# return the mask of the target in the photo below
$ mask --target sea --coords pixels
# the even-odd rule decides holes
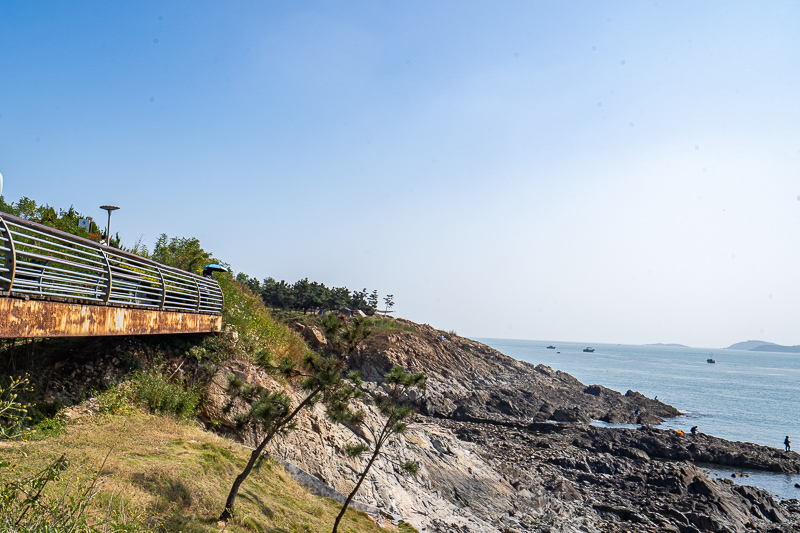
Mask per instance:
[[[785,437],[789,435],[794,450],[800,450],[800,354],[720,349],[709,349],[662,345],[587,344],[570,342],[493,339],[477,339],[513,358],[534,364],[543,364],[568,373],[587,385],[598,384],[623,393],[633,390],[671,405],[681,411],[682,416],[665,421],[661,428],[687,431],[693,426],[698,426],[698,431],[733,441],[750,442],[782,449]],[[736,483],[764,488],[782,499],[800,498],[799,475],[705,466],[711,476],[731,479]],[[587,346],[595,349],[592,353],[582,352]],[[611,425],[595,420],[594,425]]]

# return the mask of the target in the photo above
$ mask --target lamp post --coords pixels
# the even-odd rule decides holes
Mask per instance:
[[[111,247],[111,239],[110,226],[111,212],[120,209],[120,207],[112,205],[104,205],[99,207],[108,212],[107,234],[106,245]]]

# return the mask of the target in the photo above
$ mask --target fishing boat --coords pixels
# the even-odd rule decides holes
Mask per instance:
[[[583,348],[583,352],[585,352],[590,353],[595,351],[594,348],[588,347],[584,349]]]
[[[708,358],[707,361],[707,363],[714,364],[712,363],[716,363],[716,361],[712,358]]]
[[[555,349],[556,347],[552,345],[548,346],[547,345],[547,349]]]

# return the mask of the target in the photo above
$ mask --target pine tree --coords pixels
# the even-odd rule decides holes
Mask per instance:
[[[409,374],[402,367],[396,366],[385,377],[384,385],[387,392],[376,394],[373,399],[380,412],[386,419],[382,426],[378,428],[366,427],[372,436],[374,445],[371,455],[355,486],[346,499],[334,524],[332,533],[337,533],[339,524],[349,505],[361,486],[369,471],[381,452],[382,447],[395,435],[404,433],[408,430],[405,421],[416,412],[409,402],[409,391],[414,388],[425,388],[425,374]],[[345,450],[348,455],[355,458],[360,456],[369,450],[369,445],[365,443],[360,443],[356,445],[346,445]],[[414,474],[418,471],[418,466],[409,460],[400,465],[404,471]],[[358,418],[349,413],[344,413],[348,424],[358,423]]]
[[[287,360],[276,362],[272,360],[269,354],[261,354],[261,367],[276,375],[301,378],[301,390],[306,394],[297,406],[292,407],[290,397],[282,392],[270,391],[257,387],[248,387],[234,376],[230,377],[228,390],[233,399],[239,397],[251,404],[248,412],[235,420],[240,428],[247,426],[263,435],[261,441],[253,451],[243,471],[235,478],[219,520],[226,523],[233,517],[235,503],[240,487],[261,457],[263,451],[276,434],[292,430],[294,419],[300,411],[321,402],[326,406],[329,416],[338,420],[347,419],[357,423],[360,418],[351,414],[347,408],[350,400],[360,396],[360,377],[356,371],[345,375],[347,358],[371,332],[368,321],[357,317],[349,319],[330,313],[321,321],[330,345],[323,353],[308,352],[299,366]]]
[[[394,306],[393,295],[389,294],[382,299],[384,300],[386,307],[386,311],[384,311],[388,314],[389,309]]]
[[[367,301],[368,305],[371,309],[371,312],[368,314],[372,314],[378,309],[379,301],[379,296],[377,290],[373,290],[370,294]]]

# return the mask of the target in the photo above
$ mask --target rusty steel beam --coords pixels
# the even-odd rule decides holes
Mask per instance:
[[[101,306],[40,300],[29,300],[0,297],[0,338],[64,337],[83,336],[140,335],[219,332],[221,330],[222,316],[216,315]]]

